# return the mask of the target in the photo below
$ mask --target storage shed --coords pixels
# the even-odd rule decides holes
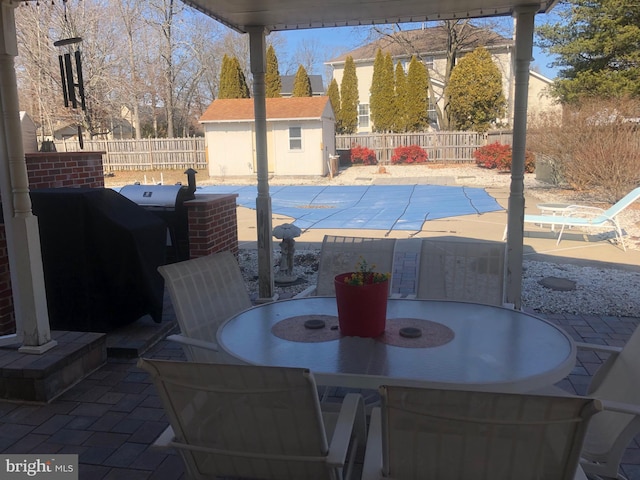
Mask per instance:
[[[335,116],[328,96],[314,97],[266,98],[268,172],[277,175],[288,175],[323,176],[329,174],[329,155],[335,153]],[[209,175],[215,177],[256,175],[256,159],[255,128],[253,99],[219,99],[212,102],[200,119],[204,127]]]

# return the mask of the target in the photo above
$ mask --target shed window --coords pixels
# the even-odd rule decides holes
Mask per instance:
[[[302,149],[302,144],[301,127],[289,127],[289,150],[298,150]]]

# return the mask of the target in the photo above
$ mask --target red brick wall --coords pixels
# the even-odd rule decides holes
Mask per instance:
[[[185,202],[188,212],[190,257],[195,258],[222,251],[229,250],[234,254],[238,254],[238,239],[236,205],[237,194],[214,194],[210,195],[198,195],[196,199]]]
[[[10,278],[9,261],[7,253],[6,235],[4,225],[0,225],[0,335],[15,333],[15,321],[13,307],[13,303]]]
[[[30,189],[70,187],[93,188],[104,188],[104,173],[102,161],[102,152],[77,152],[57,153],[33,153],[25,155]]]

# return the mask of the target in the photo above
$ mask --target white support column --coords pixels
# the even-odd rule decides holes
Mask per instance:
[[[524,173],[526,141],[529,70],[532,54],[534,26],[536,7],[525,6],[516,8],[514,15],[516,22],[515,45],[515,83],[513,129],[513,142],[510,195],[508,205],[508,214],[506,301],[511,304],[517,309],[521,309],[524,217],[525,202],[524,195]]]
[[[248,28],[250,43],[250,62],[253,79],[253,94],[255,123],[257,178],[257,195],[256,204],[257,226],[257,241],[259,288],[259,297],[257,301],[262,303],[275,300],[274,289],[272,232],[272,212],[268,178],[267,137],[266,110],[266,88],[265,84],[266,62],[266,31],[264,27],[257,26]]]
[[[47,306],[37,218],[32,214],[25,157],[22,144],[16,76],[14,66],[14,58],[17,54],[17,44],[14,14],[14,7],[21,2],[10,4],[5,0],[0,0],[0,109],[2,113],[0,141],[0,190],[5,226],[15,314],[18,328],[22,327],[22,332],[18,332],[18,337],[22,336],[23,345],[19,350],[26,353],[41,354],[58,344],[51,337]]]

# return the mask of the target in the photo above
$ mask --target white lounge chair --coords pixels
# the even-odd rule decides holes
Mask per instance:
[[[203,362],[234,362],[233,358],[219,351],[216,342],[216,333],[220,324],[230,317],[252,306],[238,263],[232,253],[227,251],[171,264],[160,266],[158,270],[164,278],[181,331],[180,335],[169,335],[167,339],[180,343],[188,360]]]
[[[347,394],[338,413],[322,412],[318,399],[313,375],[306,369],[212,364],[141,359],[137,365],[150,373],[158,391],[171,426],[160,436],[154,446],[176,447],[183,458],[189,478],[200,479],[226,478],[294,480],[307,479],[327,479],[336,480],[350,478],[356,454],[361,454],[366,440],[366,422],[362,398],[357,394]]]
[[[373,410],[370,424],[362,480],[390,478],[404,479],[473,480],[483,478],[494,480],[558,480],[587,479],[578,465],[580,449],[589,418],[600,409],[598,400],[573,397],[530,395],[396,387],[381,387],[382,407]]]
[[[626,208],[640,197],[640,186],[630,192],[608,209],[605,210],[600,208],[581,205],[571,205],[567,207],[565,215],[524,215],[524,223],[547,224],[553,226],[561,226],[557,240],[558,245],[566,227],[584,227],[606,229],[613,229],[623,248],[626,251],[621,228],[616,217]]]
[[[371,265],[376,265],[375,270],[382,273],[388,273],[392,272],[396,240],[389,238],[377,238],[353,237],[326,235],[323,240],[319,261],[319,266],[316,285],[309,287],[295,297],[316,296],[335,296],[334,277],[341,273],[354,271],[361,256]]]
[[[416,295],[418,299],[449,300],[465,301],[502,306],[504,298],[506,244],[499,242],[492,242],[476,240],[459,240],[448,238],[422,239]]]

